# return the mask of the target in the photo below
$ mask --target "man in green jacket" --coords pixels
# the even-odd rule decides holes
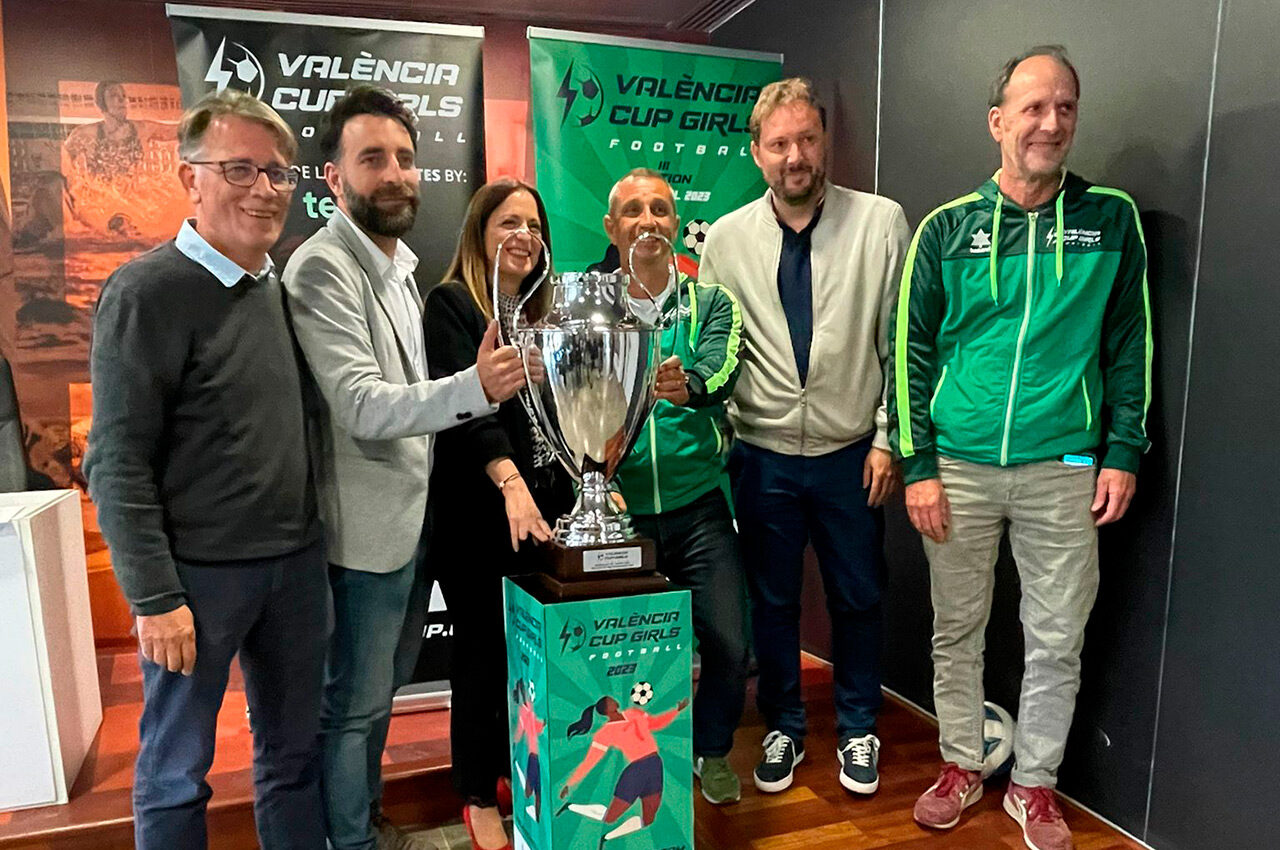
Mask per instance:
[[[1003,808],[1022,825],[1026,843],[1035,850],[1059,850],[1073,846],[1053,792],[1074,709],[1085,625],[1098,588],[1097,526],[1122,518],[1134,494],[1139,457],[1149,447],[1145,425],[1151,390],[1152,337],[1142,227],[1134,201],[1123,191],[1090,184],[1062,167],[1076,130],[1079,77],[1060,46],[1042,46],[1006,62],[993,87],[988,122],[1001,151],[1002,168],[975,191],[941,206],[924,218],[911,244],[903,273],[895,322],[888,404],[891,444],[902,464],[909,518],[922,535],[929,560],[934,614],[934,691],[944,766],[938,781],[916,802],[915,819],[926,826],[949,829],[981,794],[984,752],[982,675],[984,630],[990,608],[997,550],[1006,522],[1022,585],[1021,617],[1027,646],[1015,744],[1016,762]]]
[[[652,321],[664,317],[656,405],[616,478],[637,531],[657,544],[658,569],[677,585],[692,591],[692,612],[702,667],[693,707],[693,752],[704,798],[715,805],[733,802],[740,798],[740,782],[726,761],[743,708],[748,655],[744,610],[745,588],[736,533],[726,494],[724,406],[738,375],[742,320],[735,297],[720,286],[699,284],[676,275],[669,247],[656,239],[638,239],[646,231],[674,240],[679,221],[671,188],[659,172],[637,168],[622,178],[612,189],[604,227],[621,260],[622,271],[633,276],[629,294],[635,312]]]

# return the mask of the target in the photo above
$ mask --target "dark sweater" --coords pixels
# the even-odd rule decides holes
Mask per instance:
[[[135,613],[149,615],[170,611],[187,602],[173,559],[218,565],[290,554],[310,544],[320,536],[306,453],[304,415],[297,359],[284,312],[281,288],[275,273],[258,280],[248,275],[230,289],[169,242],[123,265],[104,284],[95,315],[91,359],[93,420],[84,467],[117,579]]]

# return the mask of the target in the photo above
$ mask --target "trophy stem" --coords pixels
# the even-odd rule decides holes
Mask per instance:
[[[604,475],[598,471],[583,472],[581,492],[572,511],[557,521],[554,536],[555,542],[567,547],[577,547],[628,542],[636,537],[629,518],[617,505],[609,493]]]

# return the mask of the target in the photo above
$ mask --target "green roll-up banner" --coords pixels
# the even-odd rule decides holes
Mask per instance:
[[[661,171],[673,188],[682,225],[677,244],[682,272],[694,273],[708,225],[718,217],[761,195],[765,187],[750,154],[749,116],[762,86],[780,78],[782,55],[534,28],[530,28],[531,98],[538,188],[549,211],[555,267],[561,271],[581,270],[599,262],[616,269],[602,225],[609,189],[626,171],[642,166]]]
[[[687,590],[558,602],[540,600],[530,577],[504,578],[515,850],[693,850],[693,830],[691,601]]]

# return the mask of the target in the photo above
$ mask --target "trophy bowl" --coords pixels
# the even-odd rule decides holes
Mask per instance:
[[[544,376],[540,384],[530,383],[529,397],[538,423],[557,456],[582,487],[573,511],[555,523],[555,541],[569,548],[621,543],[634,538],[629,519],[608,494],[608,482],[631,449],[652,407],[660,328],[646,324],[632,313],[626,294],[628,277],[617,273],[586,272],[557,275],[551,284],[553,291],[549,312],[538,322],[523,326],[518,319],[511,336],[528,368],[532,358],[541,358]]]
[[[620,272],[577,272],[552,275],[549,254],[541,279],[523,295],[508,327],[502,329],[521,357],[529,383],[520,396],[531,418],[561,462],[579,484],[579,495],[570,513],[555,520],[550,570],[559,581],[576,582],[654,573],[656,558],[652,541],[637,538],[627,514],[609,494],[608,483],[633,446],[655,403],[654,390],[663,322],[649,323],[634,313],[628,293],[630,277]],[[543,284],[551,286],[552,294],[547,314],[530,322],[524,315],[524,305]],[[503,243],[494,259],[493,303],[498,303],[498,267]],[[661,234],[642,234],[640,238],[657,238],[671,245]]]

